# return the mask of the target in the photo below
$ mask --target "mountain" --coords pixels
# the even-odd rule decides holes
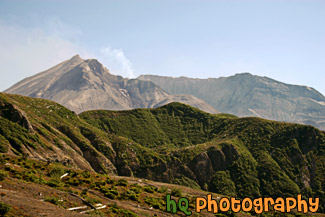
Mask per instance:
[[[86,111],[79,115],[54,102],[43,99],[0,93],[0,152],[6,155],[20,156],[65,165],[72,169],[81,169],[94,172],[124,176],[130,176],[168,183],[178,184],[226,195],[235,195],[239,198],[264,196],[275,197],[289,197],[301,193],[306,197],[315,197],[324,198],[325,162],[325,133],[311,126],[271,121],[255,117],[241,118],[225,114],[210,114],[182,103],[171,103],[158,108],[121,111]],[[324,212],[324,204],[320,204],[319,212]],[[29,177],[30,173],[23,176]]]
[[[255,116],[273,120],[307,124],[315,126],[325,131],[325,97],[320,93],[314,89],[309,87],[303,86],[286,84],[266,77],[255,76],[248,73],[243,73],[228,77],[201,79],[196,79],[184,77],[167,77],[152,75],[142,75],[137,78],[146,81],[151,81],[158,85],[169,93],[174,94],[190,94],[205,101],[221,112],[230,113],[241,117],[248,116]]]
[[[80,117],[92,125],[106,132],[128,138],[155,152],[149,156],[133,149],[131,143],[123,152],[126,166],[123,175],[133,175],[139,177],[145,176],[151,179],[197,187],[218,193],[255,198],[259,196],[282,197],[302,193],[307,196],[310,189],[314,196],[324,197],[322,183],[325,179],[325,132],[318,130],[314,127],[310,126],[271,121],[255,117],[243,118],[238,118],[232,115],[222,114],[212,115],[179,103],[172,103],[156,109],[139,109],[128,111],[89,111],[82,113]],[[137,160],[127,161],[128,156],[136,156]],[[144,165],[148,169],[139,169]],[[172,173],[166,168],[172,168]]]
[[[136,79],[128,79],[110,74],[109,70],[96,60],[92,59],[85,60],[76,55],[70,59],[59,64],[45,71],[25,79],[17,83],[4,92],[53,100],[78,113],[88,110],[102,109],[113,110],[124,110],[136,108],[153,108],[171,102],[182,102],[211,113],[216,113],[218,111],[203,101],[195,97],[187,95],[173,95],[169,94],[158,86],[149,81],[144,81]]]

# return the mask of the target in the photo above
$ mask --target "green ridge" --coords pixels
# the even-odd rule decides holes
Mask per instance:
[[[52,162],[58,162],[72,167],[104,173],[114,173],[119,175],[139,177],[164,182],[174,183],[202,189],[222,194],[235,195],[240,198],[266,196],[274,197],[294,196],[299,193],[306,197],[314,197],[325,198],[324,191],[325,169],[325,133],[311,126],[271,121],[259,118],[238,118],[234,116],[225,114],[213,115],[180,103],[173,103],[154,109],[138,109],[127,111],[89,111],[78,115],[58,104],[47,100],[0,93],[0,152],[36,158]],[[319,211],[324,213],[325,203],[321,201]]]

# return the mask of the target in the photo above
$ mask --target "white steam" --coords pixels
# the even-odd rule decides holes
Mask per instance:
[[[100,54],[98,58],[100,62],[101,62],[114,74],[120,75],[124,77],[132,78],[136,77],[135,76],[131,61],[125,56],[124,52],[120,49],[113,49],[110,47],[105,47],[100,50]]]

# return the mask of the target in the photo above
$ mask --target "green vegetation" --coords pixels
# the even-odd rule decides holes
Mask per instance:
[[[11,206],[2,202],[0,202],[0,216],[4,216],[11,210]]]
[[[14,163],[21,167],[4,166],[4,168],[12,177],[56,188],[76,187],[84,185],[88,188],[98,190],[108,198],[125,200],[142,201],[141,194],[146,193],[150,194],[161,192],[165,189],[155,189],[148,187],[137,188],[124,179],[113,180],[106,177],[105,180],[97,180],[88,172],[76,172],[70,169],[75,167],[104,174],[113,173],[123,176],[131,176],[169,183],[179,184],[227,195],[235,195],[240,198],[247,197],[281,197],[294,196],[299,193],[308,197],[324,198],[325,162],[325,133],[310,126],[270,121],[258,118],[239,118],[225,114],[212,115],[179,103],[173,103],[154,109],[138,109],[127,111],[89,111],[78,115],[55,103],[47,100],[0,93],[0,152],[5,153],[10,152],[23,158],[35,156],[58,164],[50,166],[38,164],[37,173],[29,170],[36,167],[28,158]],[[319,212],[325,212],[324,204],[320,204]],[[59,179],[65,173],[70,173],[66,178]],[[0,174],[5,180],[6,174]]]
[[[258,118],[238,118],[224,114],[212,115],[179,103],[173,103],[156,109],[139,109],[128,111],[93,111],[85,112],[80,115],[84,120],[108,133],[124,136],[156,152],[149,156],[137,151],[137,159],[141,161],[145,160],[146,166],[154,165],[155,159],[161,159],[163,164],[171,165],[177,159],[186,164],[195,173],[195,166],[190,167],[201,153],[207,152],[208,156],[206,162],[211,161],[214,174],[208,175],[209,179],[196,182],[203,188],[207,185],[209,191],[231,195],[236,195],[241,198],[248,197],[252,198],[262,196],[276,197],[283,196],[293,196],[299,193],[316,196],[317,195],[323,196],[324,188],[319,181],[325,179],[324,169],[325,165],[324,149],[325,145],[325,137],[324,133],[311,126],[297,125],[265,120]],[[184,173],[179,177],[173,176],[169,182],[195,187],[190,177]],[[309,184],[305,180],[312,172],[316,179],[310,179]],[[138,171],[132,171],[136,176]],[[317,164],[311,164],[314,160]]]
[[[113,205],[110,209],[111,213],[117,214],[117,216],[132,217],[138,217],[138,215],[128,210],[122,209],[115,205]]]
[[[143,188],[144,191],[149,193],[153,193],[157,191],[157,188],[152,186],[147,186]]]
[[[160,199],[162,198],[152,197],[146,197],[145,199],[145,203],[146,203],[152,207],[156,209],[164,210],[166,205],[166,204],[165,200]]]
[[[65,172],[63,168],[60,166],[56,166],[52,168],[49,173],[49,176],[54,179],[60,179],[60,178],[64,173]]]
[[[172,188],[171,191],[171,195],[177,197],[181,197],[182,196],[182,192],[181,189],[177,188]]]
[[[128,184],[127,180],[125,179],[119,179],[116,184],[118,186],[127,186]]]
[[[7,177],[8,173],[8,172],[1,170],[0,171],[0,181],[2,181]]]
[[[60,205],[61,203],[60,198],[58,197],[48,197],[43,200],[50,203],[51,203],[55,205]]]
[[[64,208],[76,206],[73,202],[69,202],[69,199],[65,196],[70,192],[78,195],[93,205],[97,203],[103,203],[101,199],[97,196],[101,194],[110,199],[124,201],[131,201],[140,204],[148,209],[152,206],[155,209],[165,211],[165,206],[164,196],[168,189],[167,188],[162,192],[158,192],[158,188],[144,183],[140,185],[134,182],[130,183],[127,179],[113,179],[106,175],[85,171],[72,169],[58,164],[51,164],[22,157],[15,157],[2,154],[0,157],[1,162],[0,169],[5,176],[2,181],[7,181],[10,179],[11,184],[15,178],[18,182],[23,182],[27,183],[32,182],[41,185],[46,185],[54,189],[60,190],[60,196],[54,193],[52,193],[45,195],[44,200],[45,201]],[[103,216],[137,216],[135,213],[117,206],[114,204],[109,204],[109,208],[102,211]],[[8,205],[0,202],[0,214],[8,213],[12,208]],[[70,174],[61,180],[57,180],[57,185],[53,185],[53,180],[65,172]],[[27,179],[25,174],[33,174],[33,177],[39,177]],[[2,194],[1,197],[6,197],[6,194]],[[41,177],[42,182],[38,181]],[[13,214],[9,216],[16,216]]]
[[[174,103],[161,107],[158,109],[138,109],[127,111],[116,112],[114,111],[91,111],[82,113],[80,117],[95,126],[107,132],[122,136],[129,138],[138,143],[147,147],[155,147],[168,144],[172,144],[177,147],[188,146],[194,144],[199,144],[207,141],[213,137],[211,133],[215,124],[213,121],[217,117],[194,108],[178,103]]]
[[[221,194],[227,195],[235,197],[236,195],[236,188],[234,183],[231,179],[229,171],[218,171],[213,176],[210,182],[210,186],[209,189]]]

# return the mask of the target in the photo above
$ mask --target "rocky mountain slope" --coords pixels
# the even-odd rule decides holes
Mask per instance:
[[[61,63],[45,71],[25,79],[19,82],[8,89],[5,92],[40,98],[49,99],[57,102],[78,113],[88,110],[100,109],[115,110],[124,110],[136,108],[153,108],[171,102],[182,102],[211,113],[216,113],[218,111],[203,101],[195,97],[187,95],[173,95],[169,94],[158,86],[151,82],[134,79],[128,79],[110,74],[109,70],[96,60],[92,59],[84,60],[77,55],[68,60]]]
[[[299,123],[307,124],[315,126],[325,131],[325,98],[321,93],[310,87],[286,84],[266,77],[255,76],[248,73],[243,73],[228,77],[201,79],[196,79],[184,77],[180,77],[176,78],[151,75],[142,75],[137,78],[146,81],[151,81],[158,85],[171,94],[190,94],[203,100],[222,112],[230,113],[241,117],[248,116],[254,116],[274,120]]]
[[[324,198],[325,162],[325,133],[311,126],[270,121],[259,118],[238,118],[232,115],[222,114],[210,114],[180,103],[173,103],[154,109],[138,109],[126,111],[89,111],[78,115],[58,104],[48,100],[0,93],[0,152],[10,155],[15,155],[27,157],[49,162],[57,162],[72,168],[125,176],[131,176],[199,188],[227,195],[235,195],[240,198],[264,196],[277,197],[293,196],[301,192],[306,197],[317,197]],[[324,204],[320,204],[319,212],[324,212]]]

